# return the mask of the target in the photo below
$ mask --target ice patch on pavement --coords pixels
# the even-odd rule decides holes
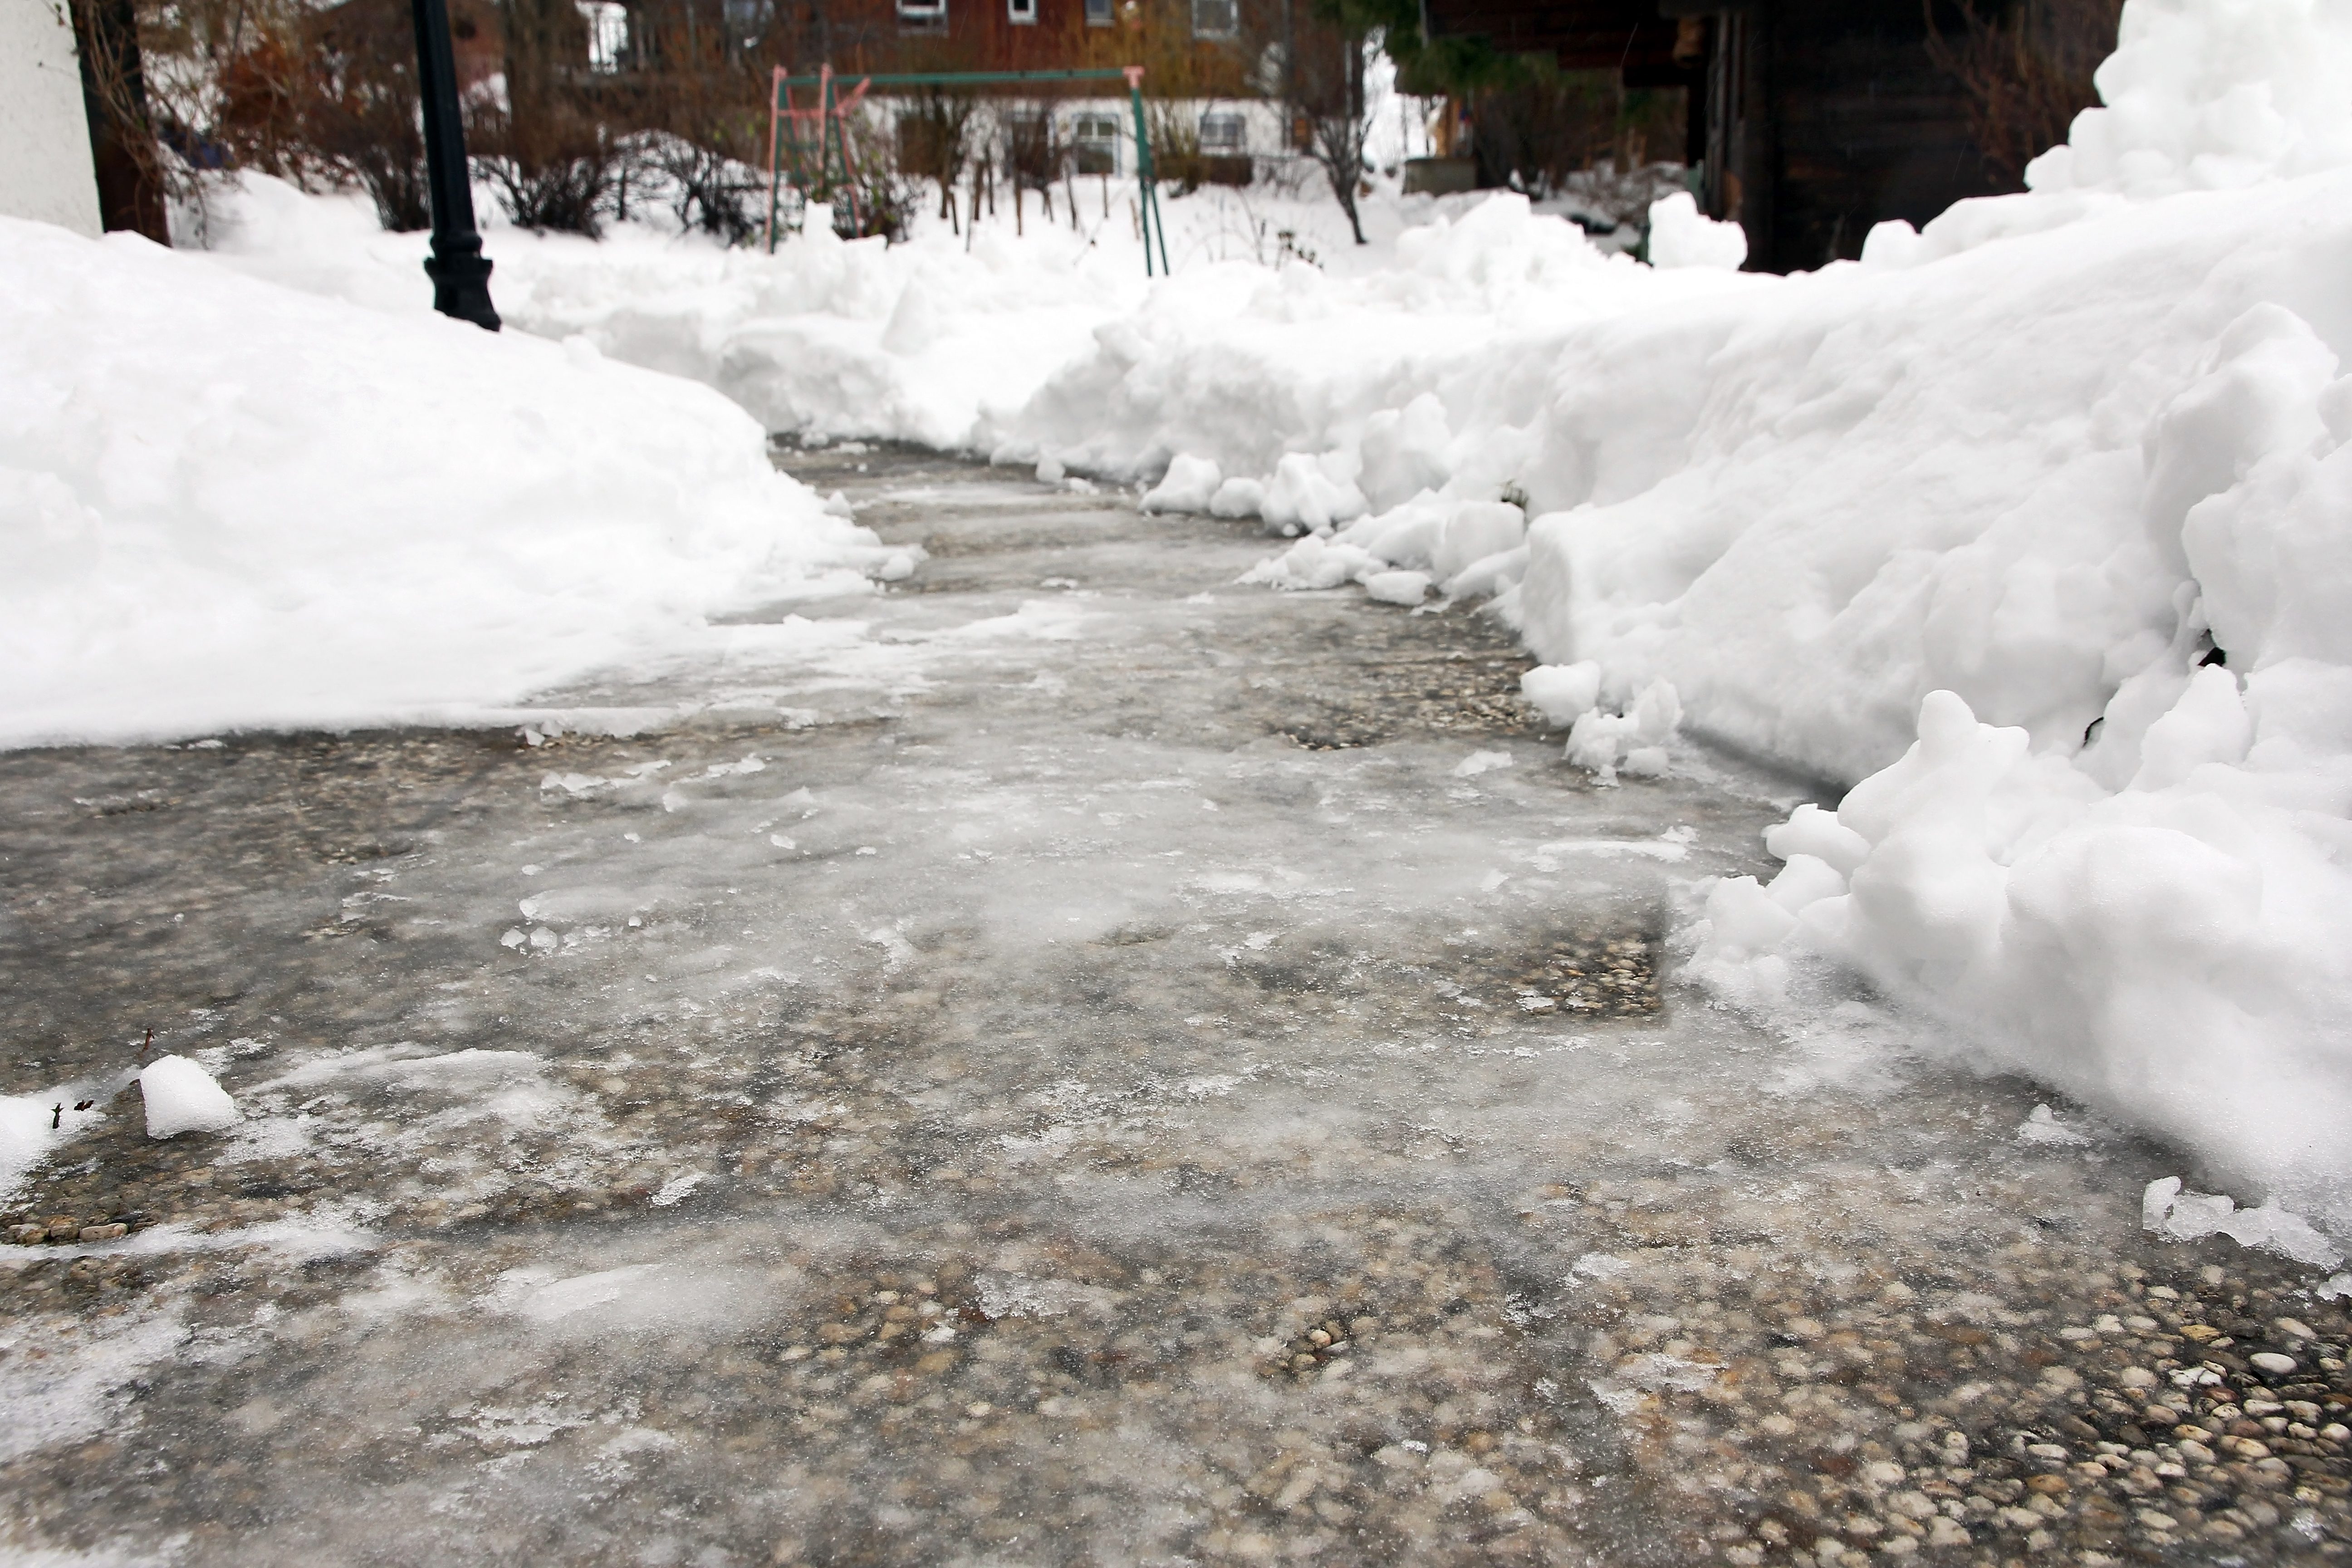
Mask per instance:
[[[2331,1268],[2343,1260],[2343,1254],[2303,1217],[2270,1202],[2255,1208],[2240,1209],[2229,1196],[2185,1191],[2179,1177],[2166,1177],[2149,1183],[2143,1196],[2143,1227],[2168,1240],[2189,1241],[2218,1234],[2227,1236],[2243,1247],[2273,1252],[2308,1265]]]
[[[175,1312],[160,1310],[46,1323],[37,1334],[0,1328],[0,1462],[121,1428],[131,1407],[132,1387],[150,1367],[170,1357],[187,1339],[188,1331]]]

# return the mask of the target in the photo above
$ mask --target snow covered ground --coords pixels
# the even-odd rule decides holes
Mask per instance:
[[[1567,764],[1509,699],[1525,659],[1494,622],[1233,585],[1265,548],[1254,525],[1168,516],[948,458],[835,447],[787,459],[923,562],[905,590],[744,615],[717,653],[555,695],[664,714],[629,735],[425,730],[0,754],[2,1037],[49,1156],[0,1207],[1,1559],[211,1568],[513,1562],[1697,1563],[1843,1565],[1901,1539],[1929,1561],[2305,1559],[2313,1540],[2352,1539],[2347,1499],[2292,1493],[2352,1402],[2344,1308],[2307,1267],[2204,1233],[2276,1237],[2276,1216],[2221,1215],[2190,1163],[2018,1077],[1987,1079],[1898,1048],[1880,1016],[1852,1005],[1801,1038],[1704,1004],[1661,970],[1675,879],[1756,869],[1789,781],[1731,764],[1605,789]],[[206,1101],[209,1079],[234,1101],[226,1131],[151,1134]],[[2255,1466],[2231,1430],[2242,1419],[2277,1450]]]
[[[929,220],[907,247],[803,238],[769,258],[625,225],[602,245],[491,229],[495,294],[517,328],[570,342],[560,353],[501,342],[495,359],[571,388],[592,373],[729,431],[731,468],[678,456],[677,437],[570,445],[580,495],[605,499],[679,472],[753,476],[750,431],[686,389],[614,369],[623,359],[708,382],[772,428],[905,438],[1153,489],[1147,505],[1248,517],[1304,538],[1253,575],[1277,587],[1362,583],[1383,598],[1488,595],[1553,668],[1538,679],[1579,762],[1611,775],[1669,768],[1679,726],[1853,789],[1837,816],[1804,812],[1773,835],[1779,879],[1716,883],[1691,933],[1696,968],[1726,1000],[1808,1026],[1863,973],[1938,1038],[2032,1074],[2197,1150],[2241,1188],[2352,1227],[2352,885],[2339,863],[2352,794],[2352,556],[2342,538],[2352,414],[2342,259],[2352,238],[2352,115],[2333,88],[2352,58],[2352,15],[2284,0],[2131,0],[2096,110],[2032,170],[2033,190],[1873,233],[1864,260],[1784,280],[1608,257],[1519,199],[1374,199],[1371,247],[1334,243],[1329,201],[1215,192],[1168,203],[1178,276],[1147,286],[1124,194],[1098,182],[1011,235],[1006,213],[961,237]],[[252,181],[217,202],[208,234],[223,268],[364,306],[275,313],[436,346],[457,340],[422,315],[421,237],[375,235],[359,205]],[[585,552],[513,571],[575,616],[502,631],[497,690],[621,649],[649,620],[704,604],[775,539],[730,528],[677,557],[616,522],[662,569],[551,587]],[[156,591],[178,622],[104,614],[107,637],[150,645],[158,673],[117,706],[156,723],[196,700],[212,598]],[[333,462],[312,463],[388,512],[415,466],[358,453]],[[377,684],[383,710],[425,705],[421,686],[380,652],[303,678]],[[354,427],[350,380],[325,371],[286,389],[317,432]],[[82,676],[54,675],[20,734],[70,729]],[[503,469],[463,489],[502,517],[549,516]],[[9,450],[72,449],[68,414],[16,417]],[[194,429],[218,375],[176,389],[157,427]],[[854,538],[803,532],[798,569],[857,560]],[[629,488],[588,478],[596,464],[657,448]],[[72,645],[17,617],[23,660]],[[71,538],[79,512],[43,500],[45,537]],[[330,596],[298,599],[348,627],[364,620]],[[137,335],[196,330],[160,306]],[[334,508],[270,501],[289,527]],[[1325,265],[1281,259],[1283,231]],[[25,363],[70,360],[64,336]],[[669,516],[712,515],[682,493]]]

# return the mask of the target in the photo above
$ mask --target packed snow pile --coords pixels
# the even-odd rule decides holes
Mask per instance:
[[[2118,189],[2134,195],[2160,195],[2189,189],[2236,188],[2270,177],[2306,174],[2352,164],[2352,106],[2342,88],[2352,72],[2352,11],[2325,0],[2132,0],[2123,12],[2116,49],[2095,74],[2103,105],[2078,117],[2066,142],[2030,165],[2026,183],[2035,190]]]
[[[1007,222],[981,228],[968,251],[961,237],[927,229],[913,245],[840,240],[820,218],[771,256],[677,234],[649,222],[614,223],[603,239],[491,228],[492,296],[509,329],[551,338],[583,337],[610,358],[705,382],[740,404],[768,429],[835,437],[886,437],[945,447],[968,446],[984,405],[1016,405],[1053,367],[1083,350],[1098,323],[1133,306],[1143,291],[1141,261],[1090,246],[1088,233],[1033,220],[1018,239]],[[211,194],[204,238],[225,266],[380,310],[421,316],[431,305],[421,266],[426,237],[380,233],[369,206],[358,198],[309,195],[268,176],[246,174]],[[1124,201],[1111,216],[1123,229],[1129,221]]]
[[[166,1055],[148,1064],[139,1075],[148,1136],[165,1140],[184,1132],[214,1132],[228,1131],[237,1123],[239,1114],[231,1098],[198,1062],[180,1055]]]
[[[1562,508],[1535,521],[1517,614],[1546,658],[1598,664],[1603,701],[1670,681],[1694,725],[1854,786],[1835,814],[1802,811],[1768,841],[1786,867],[1768,888],[1741,878],[1709,895],[1696,969],[1730,999],[1804,1015],[1837,995],[1852,970],[1983,1053],[2199,1151],[2221,1180],[2341,1229],[2352,1227],[2352,385],[2325,332],[2352,326],[2320,282],[2352,240],[2352,179],[2340,173],[2126,205],[1896,272],[1862,268],[1795,281],[1736,321],[1660,324],[1654,340],[1711,333],[1703,375],[1680,390],[1591,388],[1563,376],[1526,488]]]
[[[694,633],[714,609],[855,584],[889,553],[769,464],[758,425],[708,388],[611,363],[584,342],[559,345],[427,317],[398,318],[279,288],[122,236],[94,243],[43,224],[0,222],[0,744],[194,733],[229,727],[352,723],[476,710]]]
[[[1427,489],[1493,501],[1518,456],[1494,448],[1490,433],[1526,426],[1545,401],[1556,353],[1573,330],[1638,310],[1759,292],[1769,280],[1705,267],[1662,272],[1597,248],[1573,222],[1533,212],[1525,197],[1499,192],[1456,216],[1440,214],[1398,236],[1391,267],[1347,277],[1294,262],[1277,272],[1241,264],[1178,273],[1129,314],[1097,327],[1088,352],[1062,366],[994,433],[992,457],[1126,479],[1167,471],[1181,487],[1155,492],[1156,507],[1263,518],[1279,529],[1318,528],[1393,509]]]

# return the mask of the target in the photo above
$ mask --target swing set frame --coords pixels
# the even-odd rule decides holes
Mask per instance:
[[[814,75],[791,76],[782,66],[774,70],[771,98],[770,186],[763,243],[772,255],[780,240],[778,215],[787,157],[795,186],[811,194],[845,189],[850,196],[853,225],[860,224],[854,159],[846,122],[873,88],[1003,85],[1023,83],[1124,79],[1129,89],[1137,157],[1139,204],[1147,278],[1154,275],[1153,248],[1158,246],[1158,276],[1170,273],[1147,121],[1140,91],[1143,67],[1001,71],[890,73],[860,76],[845,93],[846,79],[826,64]],[[803,107],[794,93],[814,88],[814,100]]]

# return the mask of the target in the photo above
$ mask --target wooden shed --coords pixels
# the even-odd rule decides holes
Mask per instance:
[[[1687,161],[1702,171],[1702,204],[1711,216],[1738,221],[1748,234],[1750,268],[1785,273],[1857,256],[1872,225],[1894,217],[1922,225],[1956,200],[2000,190],[1971,135],[1964,90],[1930,56],[1930,12],[1919,0],[1423,0],[1430,37],[1485,37],[1504,52],[1552,54],[1564,68],[1620,70],[1628,87],[1683,86],[1692,96]],[[1962,21],[1955,13],[1937,22],[1957,33]]]

